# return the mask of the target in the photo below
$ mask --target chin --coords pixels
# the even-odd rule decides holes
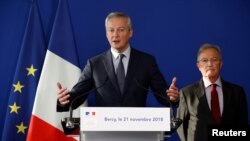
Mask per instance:
[[[113,48],[117,49],[118,51],[121,47],[120,46],[116,44],[117,45],[113,45]]]

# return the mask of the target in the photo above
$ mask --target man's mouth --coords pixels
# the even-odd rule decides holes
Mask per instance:
[[[117,44],[121,41],[117,40],[111,41],[115,44]]]

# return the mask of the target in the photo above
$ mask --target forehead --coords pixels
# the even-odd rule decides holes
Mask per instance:
[[[206,49],[201,52],[200,52],[199,56],[200,58],[211,57],[219,57],[219,52],[216,50],[212,48],[207,48],[209,49]]]

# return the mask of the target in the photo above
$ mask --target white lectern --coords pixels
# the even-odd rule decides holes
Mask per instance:
[[[163,141],[163,131],[170,131],[170,108],[130,108],[116,107],[118,108],[110,107],[82,107],[80,110],[80,140],[83,141]]]

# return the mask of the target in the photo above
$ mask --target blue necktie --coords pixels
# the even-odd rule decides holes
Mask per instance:
[[[124,66],[122,60],[122,59],[124,56],[124,54],[120,54],[119,57],[120,58],[119,63],[117,69],[117,79],[118,83],[121,93],[123,93],[124,84],[125,78],[125,73]]]

